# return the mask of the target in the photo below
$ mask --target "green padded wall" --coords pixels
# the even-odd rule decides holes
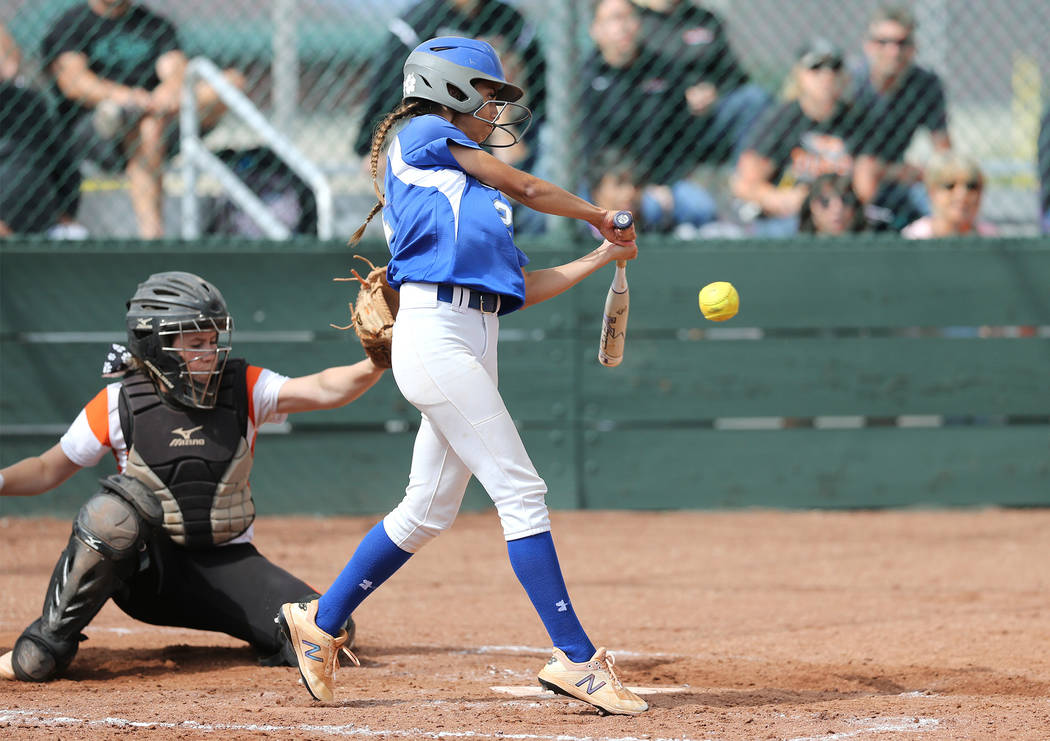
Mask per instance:
[[[557,508],[856,507],[999,504],[1050,505],[1050,246],[1041,240],[966,240],[943,244],[885,240],[684,243],[645,241],[642,256],[627,269],[632,298],[625,361],[614,370],[596,362],[601,312],[612,269],[608,267],[569,293],[501,320],[501,390]],[[346,322],[351,286],[331,280],[358,264],[344,245],[309,242],[56,244],[10,241],[0,243],[0,465],[51,447],[82,406],[105,384],[98,374],[107,342],[121,340],[124,301],[142,278],[154,271],[180,269],[202,274],[220,286],[234,312],[236,355],[293,376],[364,357],[354,335],[329,326]],[[252,485],[262,513],[385,513],[399,500],[406,480],[417,414],[387,374],[369,394],[343,409],[294,416],[289,426],[261,434]],[[0,498],[0,514],[71,513],[113,464],[108,460],[47,495],[26,499]],[[741,314],[721,325],[703,320],[695,300],[700,286],[715,280],[731,280],[741,293]],[[537,269],[569,260],[591,247],[521,241]],[[486,494],[472,483],[465,507],[487,507]],[[372,243],[362,253],[384,261],[385,247]],[[897,426],[901,416],[920,426]]]

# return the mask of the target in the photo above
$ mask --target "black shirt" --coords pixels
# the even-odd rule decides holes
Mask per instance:
[[[698,162],[699,154],[690,147],[691,134],[696,121],[689,111],[685,98],[687,83],[685,68],[673,60],[642,49],[633,62],[623,67],[612,67],[596,50],[584,65],[581,74],[582,84],[580,114],[585,155],[589,156],[604,148],[616,148],[632,155],[641,167],[643,177],[655,183],[669,183],[685,175]]]
[[[1038,173],[1041,194],[1040,196],[1041,212],[1044,218],[1044,231],[1050,232],[1050,105],[1044,111],[1041,121],[1037,147]]]
[[[649,51],[677,60],[688,68],[688,81],[692,84],[707,82],[714,84],[723,95],[746,83],[748,75],[730,47],[728,37],[722,22],[715,14],[694,4],[689,0],[682,0],[669,13],[661,13],[647,8],[641,9],[642,35],[646,47]]]
[[[10,81],[0,81],[0,217],[14,233],[29,233],[42,232],[55,223],[58,213],[57,195],[60,183],[56,182],[68,172],[55,152],[53,139],[56,135],[57,127],[43,94],[31,88],[26,88]]]
[[[41,48],[42,63],[47,67],[66,51],[86,54],[90,70],[100,77],[123,85],[151,90],[159,84],[156,68],[157,59],[166,53],[180,48],[175,27],[171,22],[141,6],[133,6],[123,15],[117,18],[104,17],[96,14],[86,3],[72,8],[58,18],[42,41]],[[63,97],[55,84],[55,89],[61,113],[84,112],[85,108]]]
[[[806,115],[797,101],[791,101],[769,109],[758,120],[745,147],[772,161],[774,170],[771,180],[775,185],[788,187],[797,183],[808,183],[823,173],[850,174],[857,151],[857,112],[850,106],[840,103],[831,116],[822,121],[815,121]]]
[[[894,89],[882,94],[876,92],[870,80],[868,66],[862,66],[854,70],[853,85],[850,95],[854,106],[865,115],[861,135],[861,153],[872,155],[885,162],[901,162],[916,130],[922,126],[932,132],[947,130],[946,98],[940,78],[934,73],[913,65]]]

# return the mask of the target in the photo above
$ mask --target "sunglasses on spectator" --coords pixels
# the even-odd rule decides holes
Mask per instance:
[[[982,186],[981,181],[970,179],[972,180],[963,180],[944,182],[940,183],[939,187],[945,190],[952,190],[960,186],[965,187],[966,190],[972,192],[980,190]]]
[[[903,48],[910,47],[913,42],[911,37],[898,38],[886,37],[870,37],[870,40],[874,43],[880,46],[887,46],[894,45]]]
[[[827,59],[815,60],[805,64],[806,69],[813,71],[824,69],[829,69],[836,72],[840,71],[843,67],[843,63],[841,59]]]

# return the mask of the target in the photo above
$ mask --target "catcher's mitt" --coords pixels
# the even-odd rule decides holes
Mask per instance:
[[[363,279],[355,270],[351,270],[352,278],[336,278],[337,281],[355,281],[360,282],[356,302],[350,302],[351,324],[344,327],[332,326],[339,329],[348,329],[352,327],[358,336],[366,353],[377,367],[391,368],[391,351],[392,331],[399,305],[399,293],[389,285],[386,275],[386,265],[377,267],[364,257],[357,255],[353,256],[364,261],[370,265],[370,272]]]

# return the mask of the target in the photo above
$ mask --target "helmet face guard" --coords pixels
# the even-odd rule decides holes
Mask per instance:
[[[403,101],[426,100],[438,103],[460,113],[466,113],[508,134],[513,140],[508,144],[488,144],[494,147],[508,147],[518,142],[530,125],[532,113],[527,106],[516,103],[524,94],[522,89],[506,81],[499,57],[494,48],[487,42],[459,37],[438,37],[418,45],[406,60],[404,67]],[[499,99],[488,101],[478,91],[474,84],[480,81],[491,82],[499,88]],[[498,114],[491,120],[478,114],[489,102],[496,105]]]
[[[156,382],[158,389],[163,396],[185,406],[206,409],[214,407],[226,362],[231,349],[232,321],[223,298],[216,288],[203,279],[190,273],[169,272],[151,275],[138,289],[128,303],[127,323],[129,351],[140,361]]]
[[[519,142],[530,126],[532,114],[530,109],[523,105],[514,102],[499,100],[488,101],[497,106],[497,115],[491,120],[479,114],[485,103],[472,113],[473,117],[493,126],[493,131],[482,143],[489,147],[498,148],[510,147]],[[511,137],[510,143],[494,143],[489,140],[498,129]]]
[[[177,374],[165,373],[166,378],[174,383],[170,396],[188,406],[207,409],[215,405],[223,371],[231,349],[232,319],[228,316],[224,318],[203,318],[172,322],[162,322],[157,330],[161,352],[177,364]]]

